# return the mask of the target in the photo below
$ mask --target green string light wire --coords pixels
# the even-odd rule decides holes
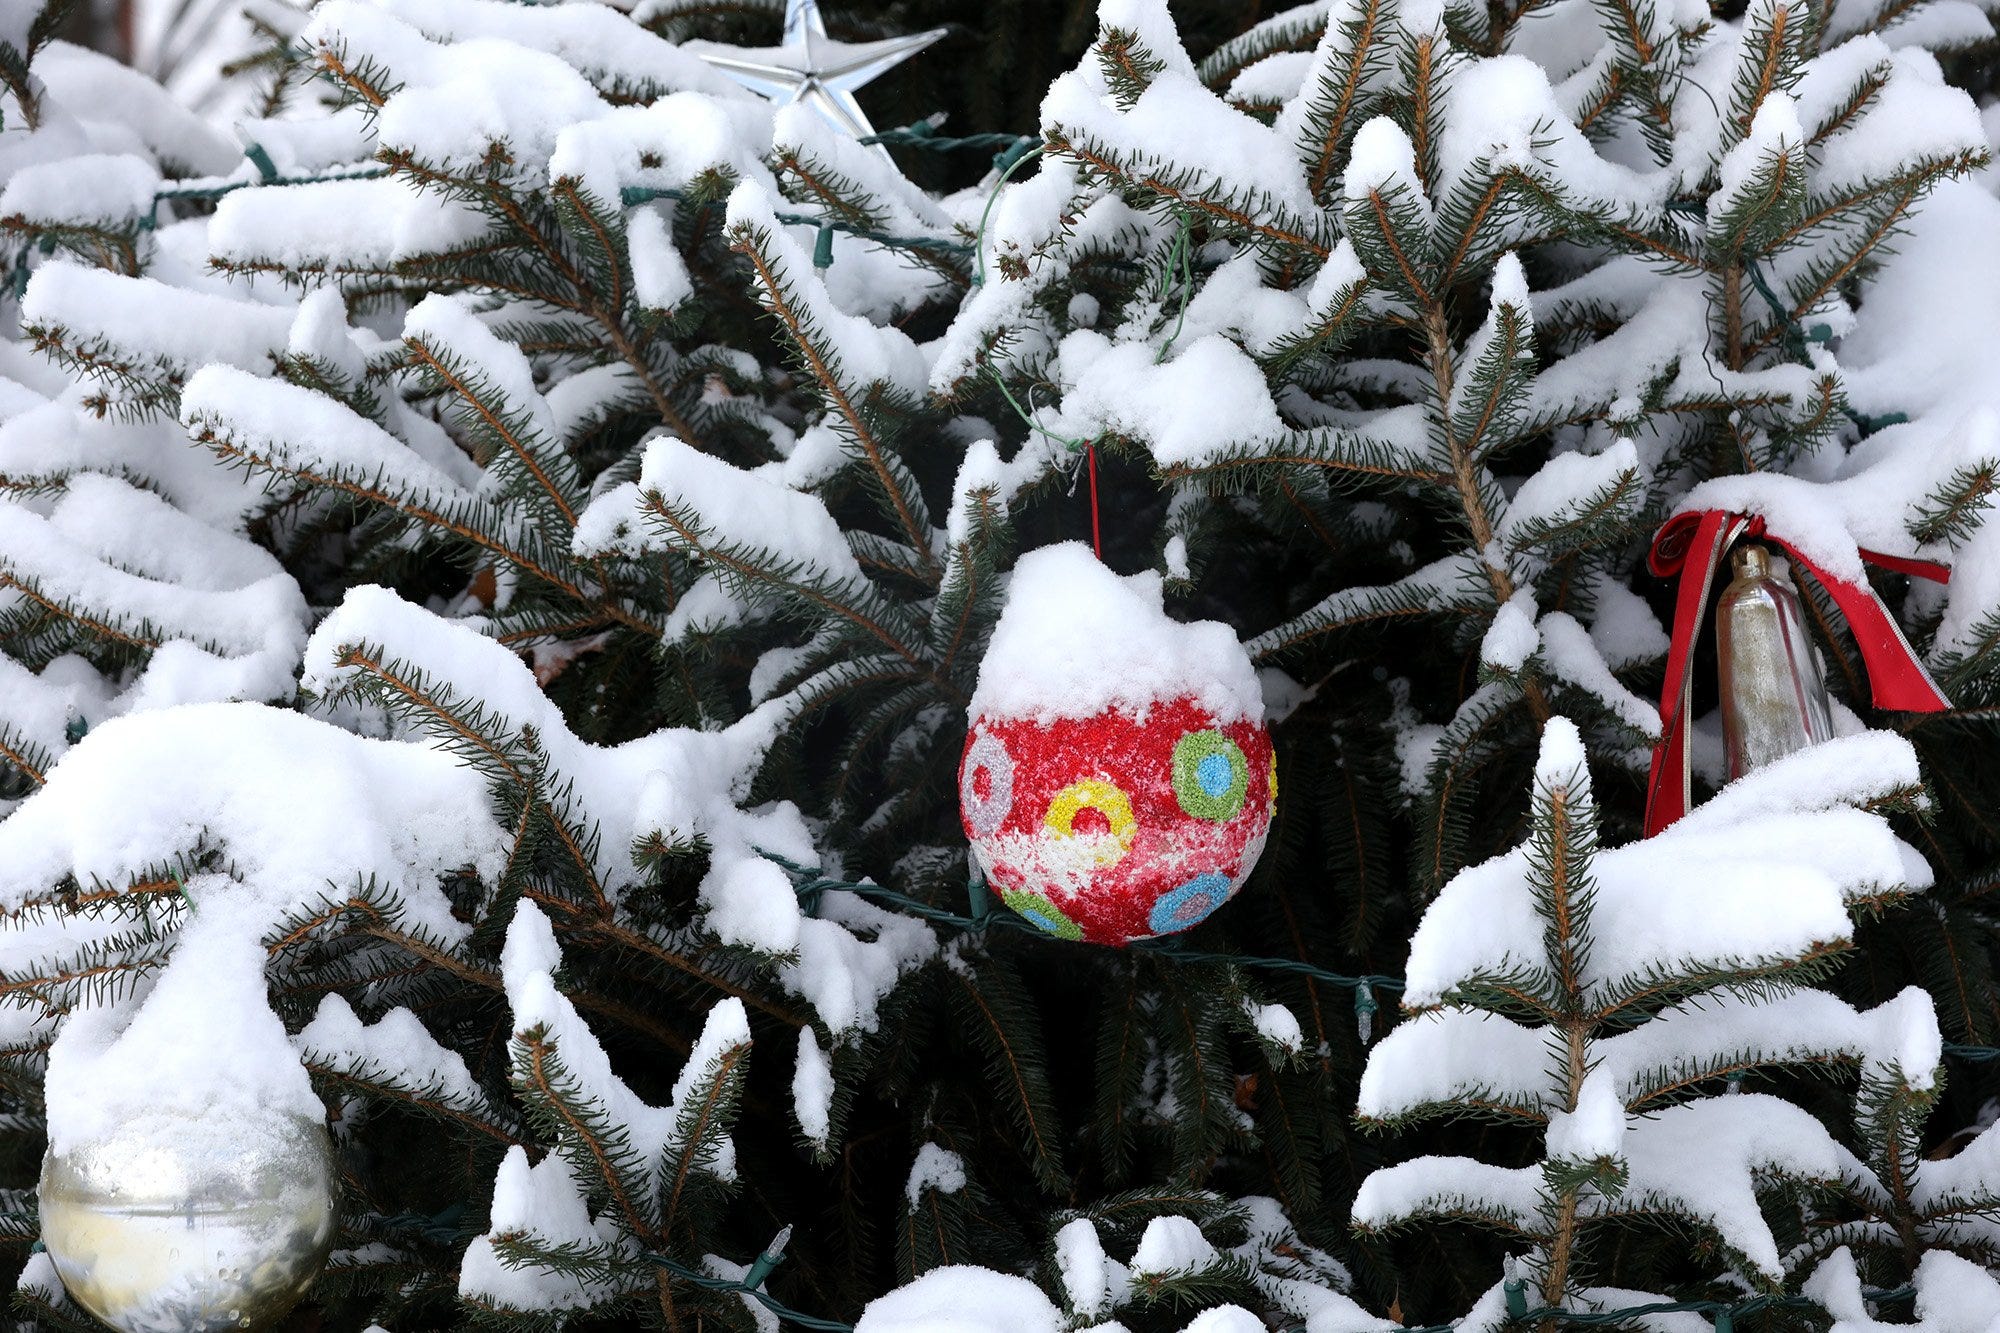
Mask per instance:
[[[765,850],[761,854],[792,877],[796,892],[809,914],[817,911],[820,899],[827,890],[840,890],[895,907],[916,916],[964,931],[1013,930],[1041,939],[1051,939],[1045,931],[1013,913],[984,910],[969,916],[929,903],[883,885],[832,878]],[[1184,947],[1175,936],[1133,941],[1131,947],[1162,958],[1189,963],[1224,963],[1298,975],[1355,991],[1357,1014],[1378,1012],[1374,991],[1401,993],[1407,984],[1403,978],[1384,974],[1347,975],[1301,960],[1195,950]],[[2000,1060],[2000,1047],[1947,1043],[1941,1048],[1945,1056],[1975,1064]],[[976,904],[989,900],[982,883],[972,899]]]
[[[682,1281],[712,1291],[741,1295],[755,1300],[783,1322],[820,1333],[853,1333],[854,1326],[848,1323],[806,1314],[784,1305],[763,1290],[761,1284],[753,1285],[746,1281],[719,1278],[692,1268],[661,1254],[649,1253],[644,1256],[646,1261],[669,1272]]]
[[[820,897],[829,889],[843,890],[870,900],[892,905],[919,917],[969,932],[995,928],[1019,931],[1038,938],[1049,938],[1042,929],[1015,914],[988,911],[979,915],[966,915],[942,908],[881,885],[835,879],[766,851],[762,854],[793,878],[797,893],[809,911],[816,910]],[[1402,991],[1402,979],[1383,975],[1348,976],[1299,960],[1199,951],[1185,948],[1174,938],[1134,941],[1133,947],[1154,955],[1189,963],[1218,962],[1298,974],[1363,993],[1375,990]]]
[[[1191,233],[1191,220],[1186,211],[1176,208],[1177,227],[1167,260],[1166,271],[1171,279],[1179,269],[1179,308],[1173,331],[1157,351],[1154,364],[1162,364],[1183,330],[1194,281]]]
[[[930,151],[948,151],[966,148],[1008,150],[1023,144],[1034,144],[1034,138],[1010,133],[982,133],[963,136],[946,136],[938,133],[939,119],[932,118],[862,137],[857,141],[863,144],[876,144],[908,147]]]

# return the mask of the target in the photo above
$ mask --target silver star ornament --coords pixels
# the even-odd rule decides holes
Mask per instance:
[[[857,139],[875,132],[852,93],[945,35],[945,28],[863,43],[844,43],[829,38],[816,0],[787,0],[782,43],[774,48],[746,48],[691,42],[685,48],[732,80],[781,106],[802,101],[837,129]]]

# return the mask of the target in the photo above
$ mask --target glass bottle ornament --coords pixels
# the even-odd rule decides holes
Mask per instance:
[[[332,1147],[324,1122],[276,1109],[250,1124],[240,1115],[210,1117],[160,1111],[121,1121],[108,1132],[48,1151],[38,1188],[42,1238],[70,1298],[120,1333],[207,1333],[275,1328],[311,1287],[327,1259],[337,1227],[336,1171]]]
[[[1717,608],[1718,675],[1728,777],[1732,779],[1832,736],[1831,712],[1818,657],[1808,636],[1801,600],[1765,548],[1754,544],[1738,548],[1733,555],[1733,576]]]

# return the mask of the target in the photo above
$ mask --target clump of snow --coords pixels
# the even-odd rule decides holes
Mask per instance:
[[[1150,344],[1115,343],[1095,331],[1079,330],[1063,340],[1060,350],[1061,409],[1047,425],[1055,434],[1083,438],[1115,431],[1145,440],[1161,466],[1193,464],[1216,456],[1231,447],[1282,435],[1285,430],[1260,367],[1235,342],[1213,334],[1196,339],[1163,364]]]
[[[1614,1158],[1619,1154],[1626,1132],[1625,1107],[1615,1080],[1594,1071],[1582,1084],[1573,1110],[1555,1112],[1550,1116],[1546,1139],[1547,1152],[1551,1159],[1594,1160]]]
[[[974,716],[1035,719],[1084,718],[1115,709],[1142,719],[1153,704],[1191,697],[1223,722],[1263,720],[1262,692],[1248,657],[1232,629],[1217,622],[1180,623],[1165,615],[1161,576],[1152,570],[1121,578],[1106,567],[1082,543],[1064,543],[1027,552],[1017,563],[969,708]]]
[[[1375,196],[1393,197],[1418,209],[1427,223],[1431,212],[1418,177],[1414,145],[1404,130],[1387,116],[1378,116],[1366,122],[1356,134],[1343,177],[1343,191],[1351,209]]]
[[[570,1157],[552,1152],[530,1166],[525,1150],[517,1144],[509,1149],[495,1178],[489,1233],[473,1239],[460,1264],[459,1289],[461,1295],[483,1302],[521,1310],[563,1310],[584,1307],[617,1291],[615,1286],[582,1273],[561,1272],[532,1265],[509,1266],[499,1255],[492,1243],[495,1236],[521,1234],[550,1249],[572,1244],[590,1249],[629,1249],[609,1216],[593,1220],[589,1214],[585,1185]]]
[[[1258,1037],[1285,1052],[1294,1054],[1303,1049],[1303,1033],[1297,1016],[1283,1004],[1261,1004],[1245,1000],[1245,1014]]]
[[[1193,1220],[1180,1216],[1165,1216],[1152,1219],[1144,1230],[1130,1265],[1134,1275],[1163,1276],[1199,1272],[1218,1260],[1218,1252]]]
[[[471,1075],[462,1055],[439,1044],[412,1011],[406,1008],[393,1008],[372,1024],[364,1024],[344,997],[331,993],[323,999],[314,1019],[291,1040],[305,1058],[338,1059],[350,1068],[363,1068],[407,1087],[430,1089],[456,1103],[485,1103],[484,1092]]]
[[[659,212],[650,208],[637,208],[629,214],[627,230],[635,296],[641,304],[653,309],[673,311],[693,294],[693,284],[685,263],[673,242],[665,220]]]
[[[1495,614],[1482,641],[1480,655],[1481,666],[1512,675],[1522,671],[1539,646],[1540,638],[1535,626],[1536,609],[1532,590],[1521,588]]]
[[[1109,1314],[1120,1294],[1113,1282],[1115,1265],[1106,1255],[1094,1224],[1086,1218],[1077,1218],[1063,1225],[1054,1238],[1054,1250],[1057,1267],[1067,1301],[1081,1319],[1097,1319]]]
[[[913,1209],[918,1207],[925,1191],[952,1194],[963,1190],[968,1182],[963,1159],[957,1154],[932,1143],[926,1143],[920,1149],[908,1175],[905,1186],[906,1203]]]
[[[804,1137],[818,1147],[824,1148],[829,1140],[832,1102],[835,1086],[832,1070],[811,1025],[800,1027],[792,1084],[794,1113]]]
[[[1059,1333],[1065,1326],[1060,1311],[1035,1284],[1023,1278],[972,1265],[949,1265],[932,1270],[869,1303],[856,1324],[855,1333],[978,1333]]]
[[[50,1051],[45,1088],[50,1145],[59,1153],[87,1145],[128,1121],[157,1119],[165,1126],[201,1124],[203,1133],[222,1140],[255,1141],[268,1137],[269,1116],[286,1114],[320,1122],[324,1111],[281,1023],[269,1006],[265,988],[263,932],[270,926],[270,904],[218,874],[191,878],[186,891],[200,906],[181,928],[172,962],[140,1000],[87,1005],[70,1014]]]
[[[820,500],[705,454],[672,436],[661,436],[646,447],[639,485],[641,495],[657,495],[676,507],[694,512],[707,539],[741,549],[766,551],[827,578],[861,581],[861,571],[836,521]],[[575,538],[579,552],[588,553],[601,529],[596,519],[588,528],[580,527]]]

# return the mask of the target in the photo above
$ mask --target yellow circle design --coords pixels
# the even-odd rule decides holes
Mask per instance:
[[[1117,786],[1101,780],[1087,779],[1071,784],[1060,791],[1050,804],[1044,820],[1046,826],[1062,838],[1077,836],[1074,826],[1075,818],[1083,809],[1095,809],[1104,815],[1115,847],[1104,847],[1095,856],[1096,864],[1107,865],[1117,862],[1130,848],[1138,830],[1129,799]]]

